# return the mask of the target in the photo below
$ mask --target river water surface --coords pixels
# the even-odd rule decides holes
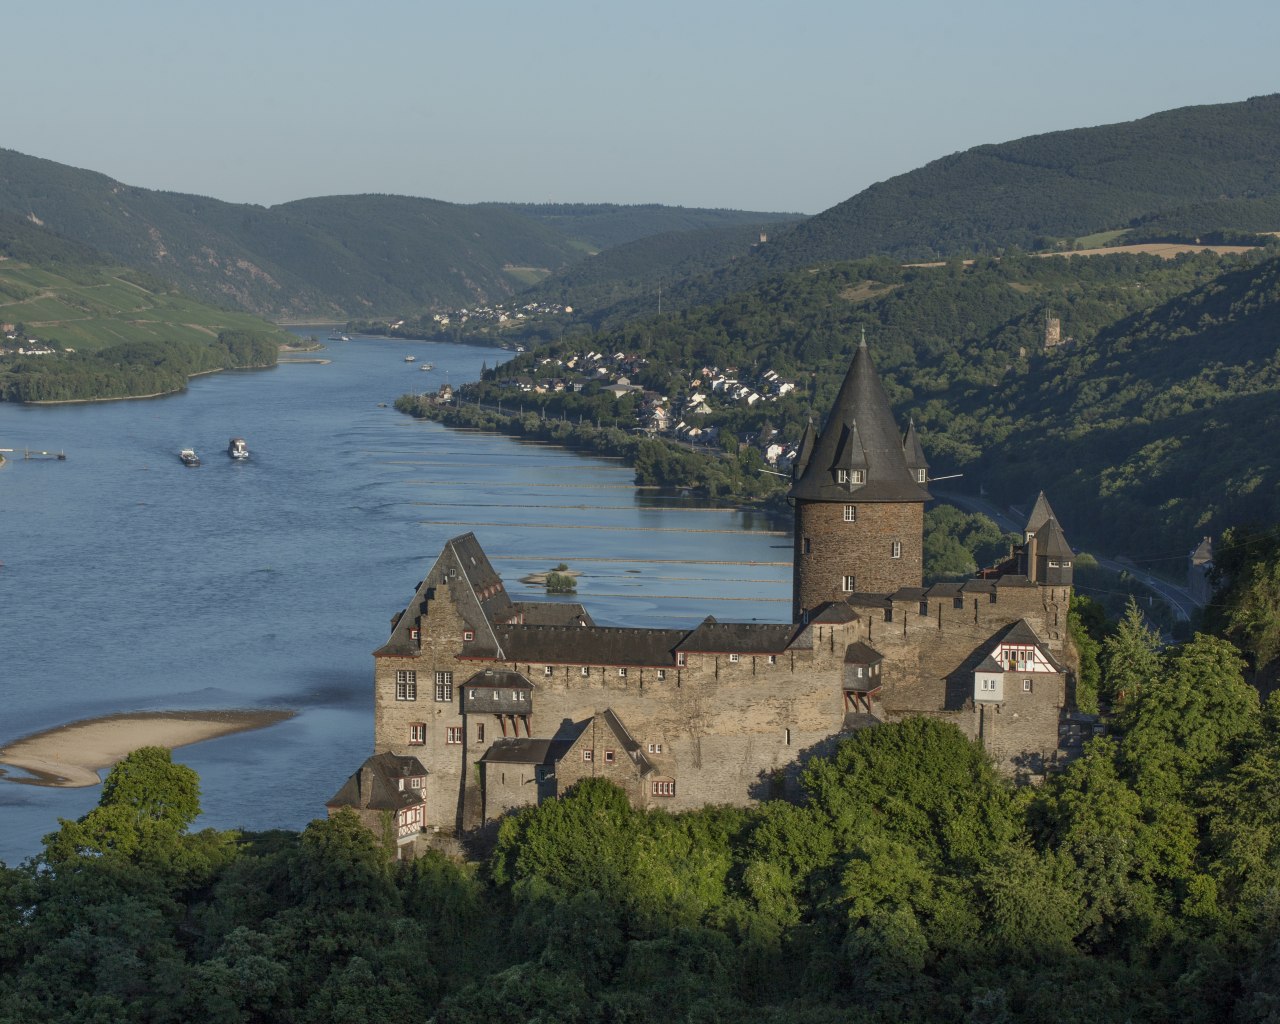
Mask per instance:
[[[399,394],[474,380],[493,349],[359,338],[313,355],[330,361],[200,377],[183,394],[152,400],[32,407],[0,404],[0,447],[18,449],[0,475],[0,743],[79,719],[123,711],[228,708],[289,708],[298,716],[267,729],[225,737],[178,750],[174,757],[200,771],[204,812],[198,827],[299,828],[324,813],[324,802],[372,750],[372,651],[385,640],[391,616],[402,608],[448,537],[473,529],[517,600],[540,596],[518,577],[565,561],[583,573],[578,596],[600,624],[691,625],[709,613],[723,620],[785,621],[789,614],[790,544],[762,515],[695,508],[687,501],[636,490],[621,463],[414,420],[389,407]],[[54,789],[17,783],[0,777],[0,860],[12,864],[39,851],[41,835],[95,805],[100,789]],[[224,452],[232,435],[247,438],[251,459],[234,463]],[[23,461],[23,448],[66,451],[67,461]],[[195,446],[204,465],[186,469],[176,456],[182,446]]]

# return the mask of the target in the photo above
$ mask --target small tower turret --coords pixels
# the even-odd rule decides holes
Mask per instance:
[[[921,485],[925,485],[928,481],[928,471],[929,467],[912,418],[908,423],[908,428],[903,440],[903,449],[906,462],[914,480]]]

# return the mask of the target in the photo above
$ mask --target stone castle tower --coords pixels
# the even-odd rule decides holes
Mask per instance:
[[[818,605],[857,593],[893,593],[905,587],[921,587],[923,569],[923,509],[931,497],[927,489],[928,466],[912,422],[903,437],[894,421],[888,397],[871,361],[864,336],[859,345],[833,407],[819,434],[809,424],[792,467],[793,483],[788,496],[794,507],[793,621],[799,622]]]

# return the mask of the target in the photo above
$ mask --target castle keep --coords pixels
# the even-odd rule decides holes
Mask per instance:
[[[790,494],[795,508],[793,616],[789,624],[724,623],[709,617],[692,628],[648,629],[598,626],[581,604],[513,601],[472,533],[449,539],[393,625],[388,641],[375,652],[375,750],[419,762],[425,770],[425,824],[447,830],[465,830],[564,791],[583,776],[610,777],[640,806],[690,808],[712,803],[741,803],[786,793],[804,756],[827,749],[841,733],[916,714],[945,718],[983,745],[1005,771],[1035,776],[1068,753],[1073,655],[1067,632],[1073,554],[1043,494],[1032,509],[1023,544],[1005,564],[968,581],[922,586],[923,508],[928,499],[928,465],[912,424],[900,433],[864,342],[858,349],[822,431],[807,430],[796,460]]]

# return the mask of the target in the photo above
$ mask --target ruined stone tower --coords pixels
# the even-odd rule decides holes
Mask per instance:
[[[807,428],[793,467],[793,482],[789,495],[795,511],[793,571],[793,621],[801,621],[806,612],[824,602],[842,599],[853,593],[893,593],[904,587],[920,587],[922,582],[924,503],[932,499],[927,489],[927,465],[912,423],[903,437],[894,421],[888,397],[877,375],[863,337],[833,407],[819,434]]]

